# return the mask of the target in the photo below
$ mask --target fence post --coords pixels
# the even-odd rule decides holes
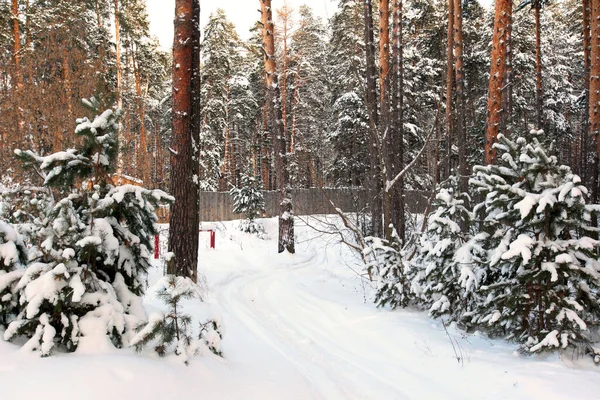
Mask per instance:
[[[154,238],[154,259],[158,259],[159,257],[159,236],[157,233]]]

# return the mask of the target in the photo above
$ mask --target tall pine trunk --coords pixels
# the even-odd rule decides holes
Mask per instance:
[[[594,160],[591,173],[592,197],[594,202],[598,202],[598,165],[600,153],[600,118],[600,0],[591,0],[590,26],[591,38],[590,69],[589,94],[589,129],[591,137],[595,140],[597,149],[594,155]]]
[[[137,148],[137,162],[139,176],[146,186],[149,184],[149,176],[148,155],[147,142],[146,119],[145,99],[147,95],[148,83],[146,83],[145,88],[142,88],[142,78],[139,64],[138,55],[132,44],[133,68],[136,92],[136,104],[140,127],[140,132],[139,145]]]
[[[542,111],[543,105],[542,73],[541,41],[541,27],[540,18],[541,0],[536,0],[534,7],[535,21],[535,31],[536,53],[536,117],[537,129],[542,129],[543,117]]]
[[[583,38],[584,70],[586,104],[589,104],[590,72],[590,67],[591,57],[590,53],[591,49],[590,18],[590,0],[582,0],[583,19],[582,24],[583,30],[582,34]],[[589,175],[588,158],[589,117],[589,106],[585,108],[584,120],[582,124],[580,154],[580,170],[582,174],[583,181],[587,184]]]
[[[19,21],[19,13],[18,0],[12,0],[12,26],[13,40],[12,57],[14,72],[13,70],[14,81],[16,84],[17,90],[22,86],[21,65],[20,67],[21,53],[21,39]]]
[[[447,139],[446,162],[445,177],[450,175],[452,170],[452,156],[453,134],[453,98],[454,76],[454,58],[453,54],[454,42],[454,29],[455,13],[454,0],[448,0],[448,20],[447,43],[447,61],[446,84],[446,102],[445,119],[446,141]]]
[[[114,0],[114,18],[115,40],[115,58],[116,80],[116,98],[117,106],[120,110],[123,108],[122,89],[122,79],[121,56],[120,26],[119,5],[119,0]],[[117,156],[117,183],[122,183],[124,162],[122,153],[125,139],[123,133],[123,129],[119,126],[117,134],[118,144],[119,148]]]
[[[456,62],[455,66],[456,70],[456,122],[455,129],[457,137],[460,179],[459,187],[462,192],[466,192],[468,188],[468,181],[469,169],[467,159],[466,111],[465,110],[465,81],[463,55],[463,17],[462,0],[452,0],[454,3],[454,51]]]
[[[367,92],[366,97],[367,107],[372,126],[378,126],[376,77],[375,58],[375,46],[373,28],[372,0],[364,0],[364,17],[365,39]],[[380,159],[377,132],[370,130],[369,139],[369,151],[370,173],[369,188],[370,208],[372,223],[372,235],[379,237],[383,237],[383,232],[381,198],[382,188],[381,173],[379,159]]]
[[[380,0],[379,5],[379,70],[380,96],[379,101],[380,111],[379,128],[382,141],[382,145],[383,170],[382,179],[384,179],[384,188],[387,186],[386,181],[392,181],[393,147],[390,112],[390,54],[389,9],[389,0]],[[392,227],[392,217],[393,191],[386,189],[383,192],[383,219],[385,238],[391,239]]]
[[[175,9],[173,54],[172,131],[173,137],[171,147],[171,193],[176,199],[171,213],[169,233],[169,251],[174,253],[176,261],[169,263],[168,272],[180,276],[187,276],[197,282],[198,244],[199,210],[198,171],[199,119],[199,11],[199,0],[176,0]]]
[[[496,163],[496,152],[493,146],[497,141],[500,126],[502,111],[502,103],[505,78],[507,66],[506,60],[510,37],[509,32],[511,23],[512,11],[512,0],[497,0],[495,7],[494,27],[492,45],[490,75],[487,106],[486,136],[485,151],[485,160],[486,164],[492,164]]]
[[[289,179],[288,162],[286,153],[287,147],[285,133],[283,129],[283,118],[281,104],[281,96],[276,69],[274,37],[274,26],[272,16],[271,0],[259,0],[261,6],[262,28],[267,91],[266,100],[269,108],[273,143],[275,156],[275,164],[280,205],[278,251],[280,253],[286,251],[290,253],[295,253],[293,215],[293,207]]]
[[[18,0],[12,0],[11,6],[12,18],[12,25],[13,45],[11,50],[12,64],[12,84],[14,85],[12,93],[14,97],[14,102],[18,104],[20,93],[22,86],[21,61],[21,38],[19,22],[19,7]],[[22,131],[24,127],[22,112],[21,108],[17,105],[17,121],[16,132],[13,133],[14,136],[8,138],[9,148],[17,148],[19,143],[22,139]],[[3,137],[0,138],[4,141]]]

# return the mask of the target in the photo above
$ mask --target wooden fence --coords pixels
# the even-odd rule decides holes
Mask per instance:
[[[334,212],[326,196],[339,208],[345,212],[355,212],[363,210],[368,206],[369,196],[366,190],[351,188],[341,188],[323,189],[324,193],[318,188],[292,190],[292,195],[295,215],[330,214]],[[233,200],[228,192],[200,192],[200,220],[208,222],[215,221],[226,221],[243,218],[238,214],[233,214]],[[414,213],[424,212],[427,204],[429,193],[413,191],[405,192],[405,203],[408,211]],[[278,191],[263,191],[265,202],[265,217],[271,217],[279,215]]]

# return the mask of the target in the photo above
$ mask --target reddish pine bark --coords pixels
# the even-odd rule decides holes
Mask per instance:
[[[468,188],[468,180],[469,170],[466,153],[467,149],[466,123],[465,96],[464,90],[465,86],[465,81],[463,55],[463,27],[462,4],[462,0],[454,0],[454,53],[456,61],[455,67],[456,71],[456,131],[458,143],[460,181],[460,190],[465,193]]]
[[[173,56],[172,129],[173,136],[171,147],[171,193],[176,199],[171,213],[169,233],[169,251],[175,253],[175,259],[168,267],[168,273],[188,277],[197,282],[198,240],[199,216],[198,170],[197,147],[199,143],[199,115],[196,111],[199,91],[199,0],[176,0],[175,8]]]
[[[600,156],[600,121],[600,0],[591,0],[590,27],[591,38],[590,69],[589,94],[589,126],[590,134],[596,142],[597,149],[591,174],[592,190],[592,194],[593,200],[597,202],[599,197],[598,182],[598,164]]]
[[[591,54],[590,11],[590,0],[582,0],[583,19],[582,23],[583,33],[584,73],[585,91],[589,105],[590,72]],[[588,156],[588,150],[587,145],[589,130],[589,107],[586,107],[584,123],[581,136],[580,169],[584,182],[587,182],[588,170],[587,162]]]
[[[493,146],[497,141],[500,126],[500,122],[502,111],[503,85],[506,72],[506,63],[507,51],[509,43],[509,31],[511,22],[512,8],[511,0],[496,0],[492,46],[490,75],[487,106],[487,125],[485,149],[485,160],[487,164],[492,164],[496,163],[496,152]]]
[[[20,47],[21,42],[19,22],[18,16],[19,16],[18,0],[12,0],[12,21],[13,41],[12,58],[13,60],[14,76],[17,88],[18,90],[22,85],[22,80],[20,63],[21,57],[21,45]]]

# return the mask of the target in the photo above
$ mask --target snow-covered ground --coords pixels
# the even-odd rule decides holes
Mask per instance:
[[[368,300],[369,287],[356,273],[358,266],[355,257],[331,237],[317,233],[300,221],[296,223],[297,255],[276,253],[276,220],[263,221],[272,240],[262,240],[237,231],[237,221],[218,224],[216,250],[208,249],[208,234],[202,236],[199,269],[207,278],[208,290],[205,303],[187,302],[183,310],[199,321],[215,314],[221,315],[226,330],[223,343],[224,358],[208,356],[194,358],[187,367],[174,359],[160,359],[149,351],[138,356],[130,350],[87,349],[71,354],[57,354],[45,359],[24,352],[14,344],[0,341],[0,399],[168,399],[180,398],[285,400],[296,399],[600,399],[600,370],[589,360],[560,359],[556,356],[528,357],[516,355],[514,345],[476,335],[469,335],[451,328],[447,334],[440,322],[431,320],[423,313],[407,310],[393,311],[376,309]],[[150,274],[150,286],[145,304],[149,312],[163,307],[154,297],[152,288],[163,271],[158,265]]]

